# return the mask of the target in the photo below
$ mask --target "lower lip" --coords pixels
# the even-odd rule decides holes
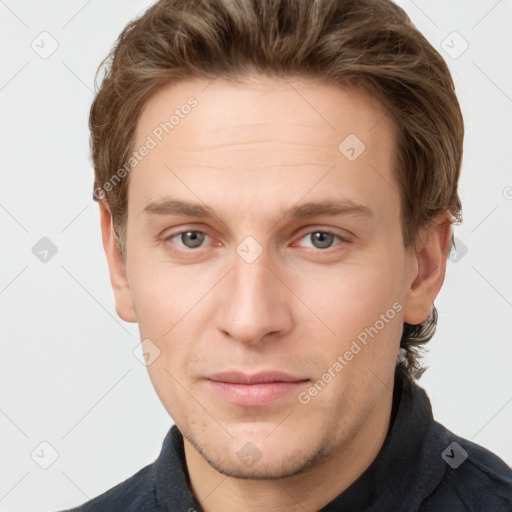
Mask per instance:
[[[251,384],[247,384],[231,383],[207,380],[208,385],[218,394],[233,404],[243,406],[262,406],[270,404],[293,393],[297,393],[299,389],[305,385],[308,381],[286,382],[275,382]]]

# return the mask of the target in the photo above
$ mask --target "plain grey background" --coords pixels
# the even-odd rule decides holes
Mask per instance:
[[[0,391],[0,511],[51,511],[78,505],[119,483],[155,460],[172,422],[153,389],[145,367],[136,356],[139,339],[137,325],[125,323],[117,317],[101,240],[98,207],[92,200],[93,173],[89,158],[88,112],[93,96],[95,71],[125,24],[151,4],[142,0],[52,0],[43,2],[0,0],[0,32],[2,56],[0,70],[0,138],[1,156],[0,219],[3,246],[0,255],[1,386]],[[425,361],[431,366],[419,382],[431,397],[435,418],[456,433],[489,448],[512,466],[512,343],[512,176],[510,158],[512,126],[511,1],[402,0],[398,2],[451,66],[466,125],[465,151],[460,189],[465,221],[454,229],[460,249],[448,262],[446,282],[436,302],[440,317],[437,332]],[[42,248],[49,251],[44,262],[37,257]]]

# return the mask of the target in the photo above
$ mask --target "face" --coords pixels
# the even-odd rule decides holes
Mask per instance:
[[[392,173],[393,127],[381,105],[367,93],[295,79],[281,80],[258,77],[243,85],[221,80],[180,82],[161,90],[146,103],[138,122],[134,147],[152,146],[129,175],[126,267],[121,269],[127,284],[116,291],[118,313],[127,321],[137,321],[150,358],[148,371],[159,398],[187,440],[215,469],[227,475],[254,478],[280,477],[300,473],[324,457],[340,452],[373,417],[384,397],[390,395],[403,322],[418,323],[427,317],[432,297],[411,285],[418,274],[418,258],[403,246],[398,188]],[[174,111],[176,115],[171,125],[165,125]]]

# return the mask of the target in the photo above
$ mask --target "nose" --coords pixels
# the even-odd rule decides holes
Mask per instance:
[[[273,339],[290,331],[293,325],[293,321],[291,309],[292,293],[287,287],[283,274],[272,264],[271,259],[264,251],[255,261],[249,262],[245,260],[236,253],[233,260],[233,267],[222,283],[215,318],[217,328],[230,337],[242,343],[254,345],[262,342],[264,338]]]

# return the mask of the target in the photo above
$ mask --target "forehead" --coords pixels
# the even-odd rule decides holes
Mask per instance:
[[[212,81],[200,79],[179,82],[161,89],[145,104],[137,124],[134,148],[141,148],[151,140],[151,148],[130,174],[129,202],[141,212],[148,202],[179,191],[190,199],[203,199],[214,207],[231,206],[224,200],[235,192],[249,214],[249,205],[258,202],[261,209],[275,204],[276,211],[282,211],[283,202],[295,202],[306,194],[310,200],[330,192],[360,203],[373,203],[377,212],[391,209],[398,193],[392,172],[393,125],[381,103],[368,92],[295,78],[281,79],[255,77],[245,83],[237,83],[218,78]]]

